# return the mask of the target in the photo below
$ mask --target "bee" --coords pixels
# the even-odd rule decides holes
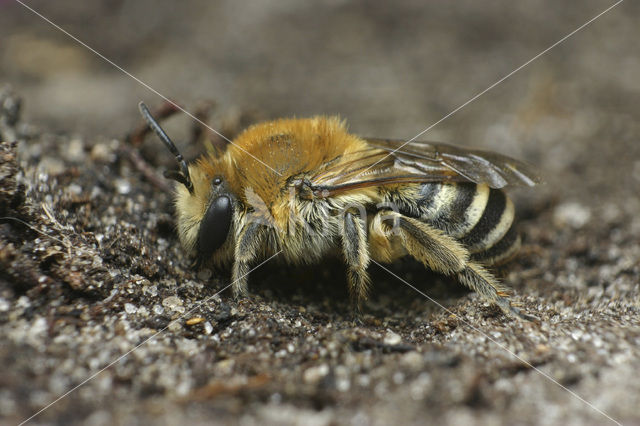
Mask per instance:
[[[282,119],[253,125],[242,132],[222,151],[208,152],[189,165],[144,105],[140,102],[140,110],[147,123],[177,159],[180,170],[164,174],[175,181],[175,205],[179,238],[184,249],[199,262],[232,269],[233,292],[236,297],[247,295],[247,275],[252,265],[277,253],[286,263],[309,264],[333,254],[341,255],[346,263],[349,291],[357,311],[367,297],[370,281],[367,271],[370,262],[390,263],[404,256],[411,256],[433,271],[453,277],[508,314],[521,318],[530,318],[510,303],[508,289],[486,268],[509,260],[520,248],[520,237],[514,226],[514,205],[502,189],[511,185],[532,186],[540,181],[534,170],[524,163],[500,154],[434,143],[361,138],[348,132],[344,122],[338,118],[320,116],[303,119]]]

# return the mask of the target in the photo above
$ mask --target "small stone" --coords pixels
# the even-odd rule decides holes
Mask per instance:
[[[208,335],[212,333],[213,329],[213,328],[212,324],[208,321],[204,323],[204,333]]]
[[[272,404],[280,404],[282,401],[282,395],[279,393],[275,393],[271,395],[269,399]]]
[[[232,373],[235,365],[235,361],[232,359],[228,359],[217,362],[213,367],[217,374],[222,375],[228,375]]]
[[[403,355],[400,360],[400,363],[405,366],[415,370],[421,369],[424,363],[422,355],[414,350]]]
[[[404,373],[400,372],[395,372],[392,377],[394,384],[399,385],[403,383],[405,379],[405,377]]]
[[[189,326],[198,324],[204,321],[204,318],[200,317],[193,317],[186,320],[186,325],[190,325]]]
[[[336,389],[340,392],[346,392],[350,390],[350,380],[347,378],[340,378],[336,380]]]
[[[182,326],[179,321],[176,320],[169,323],[167,327],[169,331],[176,333],[181,331],[182,330]]]
[[[124,308],[125,312],[128,314],[135,314],[137,311],[137,307],[130,303],[125,303]]]
[[[48,327],[46,319],[42,317],[38,317],[38,318],[34,320],[29,330],[29,334],[34,337],[41,335],[43,335],[47,331]]]
[[[78,139],[72,139],[65,147],[64,153],[67,159],[72,162],[79,162],[83,161],[85,157],[84,146],[82,140]]]
[[[47,174],[54,175],[58,175],[64,172],[67,168],[64,162],[56,158],[50,157],[46,157],[41,160],[38,167]],[[48,181],[48,176],[44,179]]]
[[[311,367],[304,371],[303,375],[303,379],[305,383],[312,384],[316,384],[329,373],[329,366],[326,364],[322,364],[317,366]]]
[[[95,162],[102,162],[106,163],[115,161],[115,156],[111,149],[105,144],[95,144],[91,150],[90,154],[90,158]]]
[[[358,383],[361,387],[367,387],[370,385],[371,381],[370,375],[362,374],[358,377],[357,381]]]
[[[76,195],[80,195],[82,192],[82,188],[80,185],[73,183],[68,186],[68,191],[73,194]]]
[[[394,332],[389,330],[386,334],[383,341],[385,345],[392,345],[390,346],[401,344],[402,340],[401,336]]]
[[[170,296],[163,299],[162,304],[164,307],[170,310],[176,311],[180,311],[180,310],[184,311],[184,308],[182,307],[183,303],[181,299],[176,296]]]
[[[122,195],[125,195],[131,192],[131,185],[129,181],[125,179],[116,179],[115,184],[117,192]]]
[[[413,400],[422,400],[429,392],[432,386],[432,381],[431,377],[428,373],[424,372],[419,375],[414,381],[410,383],[409,387],[410,395]]]
[[[153,297],[153,296],[157,296],[158,290],[157,291],[157,286],[153,285],[146,285],[142,284],[143,286],[143,291]]]
[[[558,226],[567,225],[575,229],[581,228],[587,224],[591,217],[591,210],[587,207],[576,202],[568,202],[561,204],[555,208],[553,217],[554,223]]]

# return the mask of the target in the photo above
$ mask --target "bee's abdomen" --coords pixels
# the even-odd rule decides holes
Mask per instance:
[[[472,259],[490,264],[499,263],[513,256],[518,249],[520,244],[519,235],[514,225],[515,211],[513,203],[502,190],[490,189],[489,197],[482,216],[475,226],[459,239],[470,251]]]
[[[489,264],[496,264],[508,259],[515,254],[519,247],[520,243],[519,235],[514,226],[515,209],[512,202],[503,191],[496,189],[490,189],[486,184],[460,183],[458,184],[426,184],[421,191],[425,198],[421,200],[421,218],[427,222],[457,239],[469,250],[472,259],[478,261]]]
[[[423,201],[421,218],[455,238],[462,238],[475,227],[481,219],[488,203],[490,192],[488,186],[469,183],[461,184],[428,184],[423,187],[423,194],[427,197]]]

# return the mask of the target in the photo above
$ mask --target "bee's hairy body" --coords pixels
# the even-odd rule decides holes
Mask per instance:
[[[514,210],[512,203],[500,188],[509,183],[534,184],[533,172],[521,171],[526,165],[497,154],[461,149],[442,144],[425,144],[410,152],[378,147],[381,141],[363,139],[347,132],[342,122],[336,118],[284,119],[252,126],[237,137],[224,153],[208,153],[188,166],[173,144],[155,122],[145,107],[141,106],[144,117],[177,158],[184,171],[175,178],[183,185],[176,185],[176,211],[179,237],[184,248],[202,262],[222,266],[232,264],[233,288],[235,295],[247,294],[247,275],[252,265],[276,253],[287,263],[312,263],[330,255],[341,255],[347,265],[349,290],[357,305],[366,298],[369,284],[367,269],[370,261],[389,262],[410,255],[432,270],[454,277],[508,313],[523,317],[509,302],[507,291],[485,267],[504,261],[517,251],[520,241],[513,226]],[[480,172],[472,165],[479,161]]]
[[[420,220],[442,231],[462,244],[469,253],[472,260],[491,265],[503,263],[516,254],[520,246],[520,237],[514,225],[515,210],[512,202],[502,190],[489,188],[487,184],[463,183],[428,183],[420,185],[413,185],[404,190],[392,191],[386,194],[385,201],[390,204],[398,206],[400,213]]]

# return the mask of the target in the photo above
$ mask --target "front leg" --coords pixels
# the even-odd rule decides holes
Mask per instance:
[[[232,272],[232,288],[234,297],[246,296],[248,292],[247,290],[248,276],[251,264],[258,256],[265,238],[265,228],[261,223],[252,222],[245,225],[240,231],[236,239],[234,254],[234,262]]]
[[[341,231],[343,252],[348,269],[348,275],[349,291],[353,302],[357,312],[360,312],[362,301],[366,300],[369,286],[369,277],[367,271],[370,258],[367,243],[366,221],[361,218],[348,211],[344,214],[343,221],[343,225]]]

